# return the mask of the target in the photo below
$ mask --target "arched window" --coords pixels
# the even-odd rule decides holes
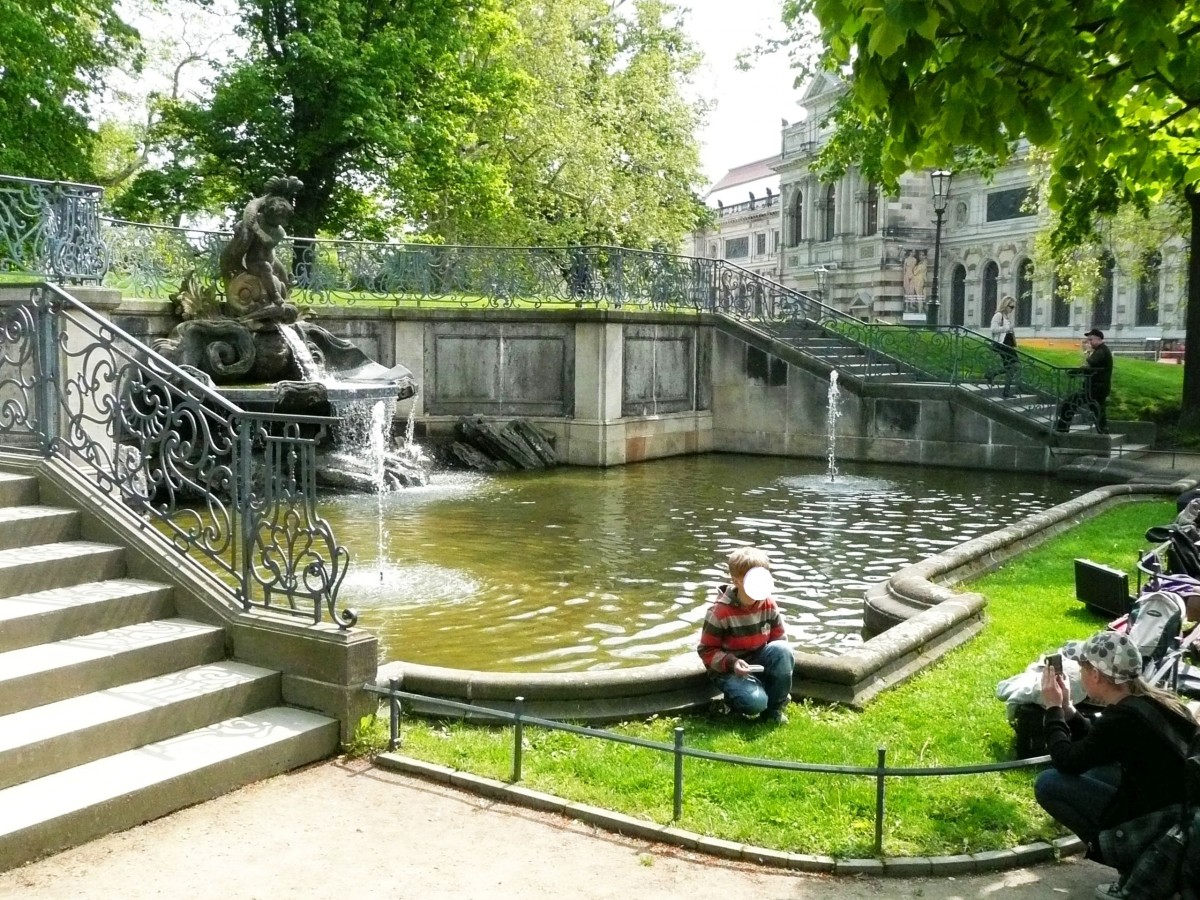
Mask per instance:
[[[826,241],[833,241],[835,234],[836,192],[835,185],[830,184],[827,189],[825,194],[823,239]]]
[[[802,238],[803,206],[803,192],[796,188],[789,209],[788,236],[788,247],[795,247],[799,245]]]
[[[1115,260],[1111,254],[1105,253],[1101,261],[1102,280],[1095,296],[1091,327],[1101,329],[1109,328],[1112,323]]]
[[[989,324],[996,310],[998,299],[998,279],[999,271],[998,264],[990,260],[984,267],[982,281],[982,316],[981,323],[985,325]]]
[[[965,325],[966,287],[966,268],[961,264],[957,264],[951,274],[951,325]]]
[[[1071,314],[1071,306],[1069,297],[1070,289],[1070,284],[1068,280],[1061,277],[1056,273],[1053,277],[1051,327],[1065,327],[1070,325]]]
[[[1160,280],[1162,257],[1158,252],[1153,252],[1146,257],[1143,264],[1143,270],[1138,287],[1135,325],[1140,326],[1157,326],[1159,322]]]
[[[864,200],[862,219],[862,236],[874,236],[878,230],[878,212],[879,198],[878,185],[873,182],[869,182]]]
[[[1015,325],[1019,327],[1028,327],[1032,325],[1033,294],[1033,285],[1034,265],[1031,259],[1026,258],[1022,260],[1018,267],[1018,272],[1016,290],[1017,305]]]

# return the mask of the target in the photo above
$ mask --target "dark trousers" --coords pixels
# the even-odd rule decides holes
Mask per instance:
[[[1068,428],[1077,411],[1082,407],[1088,409],[1094,415],[1096,431],[1102,434],[1108,434],[1106,407],[1107,395],[1093,395],[1089,386],[1085,386],[1069,395],[1064,401],[1059,411],[1056,426],[1057,430],[1064,431]]]

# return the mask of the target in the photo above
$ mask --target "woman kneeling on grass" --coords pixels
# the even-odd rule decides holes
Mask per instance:
[[[1090,857],[1120,867],[1120,862],[1103,858],[1101,832],[1178,804],[1184,799],[1186,749],[1197,733],[1197,722],[1185,706],[1171,693],[1147,684],[1141,677],[1142,659],[1137,647],[1123,634],[1105,630],[1087,639],[1080,652],[1080,678],[1089,697],[1107,707],[1094,723],[1076,713],[1065,676],[1047,665],[1042,684],[1047,746],[1054,767],[1041,773],[1035,784],[1036,801],[1055,819],[1077,834],[1086,844]],[[1121,881],[1097,887],[1097,897],[1126,897]]]

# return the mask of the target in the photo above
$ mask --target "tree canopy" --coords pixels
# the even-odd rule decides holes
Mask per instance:
[[[1191,246],[1195,250],[1200,232],[1200,5],[1182,0],[960,0],[931,4],[916,0],[784,0],[784,16],[798,45],[818,41],[817,66],[851,74],[846,118],[879,135],[879,170],[890,181],[909,169],[951,164],[958,149],[970,146],[1001,162],[1010,157],[1019,136],[1046,150],[1050,159],[1049,199],[1059,211],[1056,241],[1061,246],[1087,239],[1096,219],[1127,204],[1143,210],[1172,196],[1186,198],[1191,212]],[[1200,302],[1193,296],[1200,286],[1200,260],[1194,251],[1190,257],[1187,359],[1183,407],[1188,426],[1200,425]]]
[[[27,177],[87,181],[90,175],[90,155],[94,135],[89,126],[89,104],[107,69],[134,54],[137,47],[137,33],[115,12],[116,0],[57,0],[53,2],[25,2],[21,0],[0,0],[0,172]]]
[[[674,245],[703,212],[694,192],[701,179],[695,128],[703,107],[685,100],[680,91],[698,61],[666,0],[508,0],[407,0],[385,5],[366,0],[239,0],[247,52],[229,60],[214,83],[211,100],[161,101],[162,113],[152,131],[160,162],[141,172],[116,205],[122,216],[172,221],[201,210],[226,207],[257,193],[271,174],[284,171],[304,181],[292,227],[297,234],[336,233],[375,239],[404,230],[455,243],[554,243],[610,241],[646,246],[659,242]]]

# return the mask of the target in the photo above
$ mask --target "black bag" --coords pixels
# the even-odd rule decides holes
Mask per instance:
[[[1004,346],[1016,348],[1016,343],[1014,332],[1009,331],[1004,334],[1002,341]]]
[[[1023,759],[1047,754],[1046,731],[1044,725],[1045,709],[1036,703],[1018,704],[1010,716],[1010,720],[1014,731],[1014,744],[1016,757]],[[1077,712],[1094,721],[1101,713],[1103,707],[1087,702],[1082,702],[1076,706]]]

